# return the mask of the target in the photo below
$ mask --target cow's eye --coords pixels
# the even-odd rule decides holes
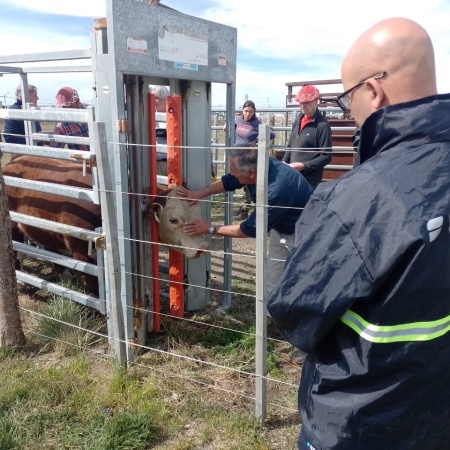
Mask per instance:
[[[169,218],[169,222],[174,225],[177,225],[178,223],[178,219],[171,218],[170,220]]]

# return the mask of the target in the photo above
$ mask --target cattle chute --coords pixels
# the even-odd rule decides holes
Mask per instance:
[[[134,197],[120,196],[117,200],[119,210],[131,212],[118,216],[119,229],[135,238],[132,242],[121,242],[123,285],[123,304],[133,310],[134,320],[126,324],[128,338],[136,337],[137,342],[145,342],[147,331],[158,330],[157,316],[159,312],[156,276],[155,244],[142,246],[141,242],[155,242],[156,234],[138,226],[138,219],[144,207],[142,199],[148,194],[155,179],[150,171],[152,166],[146,146],[152,142],[149,108],[153,108],[148,98],[150,84],[168,86],[171,95],[179,98],[178,142],[174,147],[183,156],[179,161],[181,172],[176,178],[190,189],[198,189],[211,182],[211,83],[221,83],[227,86],[227,111],[230,121],[234,115],[237,29],[187,15],[160,5],[151,5],[131,0],[108,0],[106,20],[99,20],[93,32],[93,59],[96,81],[96,112],[100,120],[111,120],[111,127],[107,129],[113,173],[118,191],[132,193]],[[199,259],[184,259],[178,287],[183,291],[171,294],[178,298],[172,302],[168,311],[173,315],[203,309],[210,301],[209,278],[211,259],[209,254]],[[202,218],[209,220],[211,207],[207,201],[200,204]],[[231,292],[231,277],[226,275],[225,293]],[[230,132],[226,144],[231,147],[234,137]],[[225,239],[228,248],[227,255],[231,254],[231,239]],[[224,268],[231,273],[231,258]],[[128,169],[135,175],[130,181]],[[167,124],[171,117],[166,112]],[[227,220],[232,220],[230,211]]]
[[[168,140],[167,145],[168,163],[168,183],[175,186],[182,184],[182,154],[180,146],[181,144],[181,98],[178,96],[169,96],[167,103],[167,132]],[[169,269],[170,287],[169,286],[170,314],[178,317],[182,317],[184,313],[183,263],[183,258],[181,254],[173,250],[169,250],[169,261],[170,265]],[[151,222],[153,241],[152,248],[153,303],[153,330],[157,332],[160,331],[160,286],[159,279],[158,236],[156,221]],[[157,191],[156,154],[156,133],[155,118],[153,114],[149,114],[149,121],[150,169],[150,197],[155,198]],[[154,94],[148,93],[148,111],[155,111],[155,101]]]
[[[155,286],[152,280],[152,266],[156,261],[151,249],[155,231],[146,226],[145,202],[149,192],[150,176],[148,110],[147,96],[150,84],[163,84],[170,87],[171,94],[180,97],[177,148],[183,157],[177,179],[192,189],[197,189],[209,183],[211,175],[211,83],[226,84],[227,94],[227,116],[230,123],[234,115],[237,29],[187,15],[163,6],[128,0],[106,0],[107,14],[106,20],[95,20],[91,35],[91,49],[0,57],[0,64],[52,62],[47,67],[13,68],[9,71],[20,75],[24,88],[24,103],[27,102],[27,72],[92,72],[94,84],[94,102],[95,120],[105,124],[105,165],[112,177],[111,191],[116,193],[112,206],[117,220],[119,267],[115,271],[121,278],[117,304],[121,306],[125,330],[123,339],[127,344],[127,361],[132,362],[134,355],[133,343],[145,343],[148,332],[154,329],[153,316],[150,312],[157,309],[153,303]],[[185,260],[180,284],[183,288],[184,301],[180,297],[172,310],[180,314],[184,310],[198,310],[206,306],[210,298],[209,283],[210,255],[203,258]],[[30,114],[26,120],[28,149],[35,149],[36,134],[33,128],[33,120],[46,120],[47,111],[41,110],[32,111],[24,110],[20,114]],[[228,255],[224,267],[226,274],[225,297],[231,292],[231,260]],[[74,66],[57,65],[61,61],[86,59],[92,65]],[[203,218],[210,219],[210,204],[203,203],[200,210]],[[60,139],[43,133],[38,138],[43,142]],[[231,130],[227,135],[226,145],[231,147],[234,137]],[[226,255],[231,254],[231,239],[225,239]],[[228,209],[226,221],[231,222],[231,204]],[[64,143],[79,143],[75,138],[67,139]],[[68,111],[58,110],[63,120]],[[47,147],[41,147],[41,151],[47,152]]]

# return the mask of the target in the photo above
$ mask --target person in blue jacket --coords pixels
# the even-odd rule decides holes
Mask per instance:
[[[259,129],[259,125],[262,123],[256,115],[256,107],[254,101],[248,100],[242,105],[242,114],[235,117],[235,146],[241,146],[247,143],[253,143],[258,141]],[[270,134],[270,139],[275,139],[275,134],[272,130]]]
[[[254,101],[248,100],[242,105],[242,112],[235,115],[235,146],[238,147],[258,142],[259,126],[262,123],[256,115],[256,107]],[[244,202],[241,206],[238,213],[234,217],[234,219],[238,220],[247,219],[252,203],[251,196],[247,187],[244,185]],[[271,140],[275,138],[275,134],[271,129],[270,136]]]
[[[360,130],[358,165],[341,178],[317,186],[296,226],[294,243],[283,274],[268,299],[268,310],[282,334],[293,345],[308,353],[302,370],[299,391],[299,407],[302,423],[298,446],[302,450],[441,450],[450,447],[450,94],[438,95],[433,45],[427,32],[417,22],[397,16],[378,22],[361,35],[350,48],[343,61],[341,72],[345,92],[335,100],[342,109],[351,112]]]
[[[3,136],[6,143],[15,144],[26,144],[25,131],[25,125],[23,120],[6,119],[4,125],[4,132]],[[28,85],[29,99],[29,103],[36,107],[39,99],[36,86],[32,85]],[[15,95],[16,99],[15,103],[8,108],[10,109],[22,109],[22,90],[20,84],[16,89]],[[40,124],[37,120],[35,123],[36,132],[41,132],[41,128]]]
[[[268,293],[282,274],[286,258],[293,240],[295,225],[311,195],[312,189],[304,177],[297,171],[288,165],[270,156],[268,174],[268,218],[267,231],[271,231],[268,249],[268,261],[266,287]],[[189,204],[193,204],[199,200],[212,195],[240,189],[247,185],[252,199],[256,203],[257,155],[257,148],[250,148],[255,144],[247,143],[246,148],[233,148],[230,152],[230,173],[222,176],[220,180],[197,191],[192,191],[178,186],[177,191],[180,196],[190,200]],[[256,238],[256,212],[252,211],[248,218],[239,224],[227,225],[211,224],[199,219],[185,225],[184,229],[187,233],[192,234],[224,236],[238,238]]]

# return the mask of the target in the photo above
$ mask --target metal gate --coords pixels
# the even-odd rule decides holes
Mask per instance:
[[[27,146],[13,147],[2,144],[3,151],[50,155],[51,149],[33,145],[35,140],[80,143],[77,139],[69,140],[43,133],[36,133],[32,126],[35,120],[75,121],[88,123],[98,135],[99,145],[89,139],[92,157],[103,161],[104,173],[110,175],[110,187],[104,191],[93,185],[92,198],[94,202],[106,192],[111,204],[107,209],[101,201],[102,211],[111,215],[110,227],[115,220],[115,237],[105,231],[105,219],[103,225],[105,238],[115,238],[116,242],[109,250],[117,252],[117,257],[112,258],[120,267],[107,270],[105,288],[106,314],[110,303],[115,317],[111,325],[116,344],[121,355],[126,351],[126,360],[131,363],[134,358],[133,342],[144,343],[147,332],[152,330],[151,316],[153,296],[151,281],[151,262],[149,246],[143,247],[139,242],[152,240],[148,229],[143,223],[142,204],[141,198],[148,193],[149,174],[148,141],[148,114],[147,95],[150,84],[168,84],[172,94],[180,96],[183,121],[184,181],[189,180],[191,190],[201,188],[210,182],[211,170],[211,154],[205,158],[201,148],[211,146],[211,82],[227,84],[227,115],[230,122],[234,114],[236,59],[236,29],[183,14],[169,8],[128,0],[106,0],[107,18],[95,21],[91,34],[91,50],[80,50],[0,57],[0,64],[52,61],[51,67],[0,67],[0,73],[15,73],[20,75],[24,94],[24,104],[28,103],[27,73],[64,72],[92,72],[96,95],[94,120],[93,110],[86,112],[62,110],[5,110],[0,117],[26,120]],[[203,259],[186,261],[186,295],[187,309],[196,310],[203,308],[209,300],[210,256]],[[231,291],[231,257],[227,256],[224,264],[226,275],[226,293]],[[63,60],[75,60],[87,59],[91,65],[65,67],[56,62]],[[73,159],[74,151],[59,150],[50,157]],[[78,298],[82,302],[100,309],[96,299]],[[205,203],[202,214],[210,218],[210,205]],[[225,239],[226,255],[230,254],[231,238]],[[172,53],[167,50],[176,46],[177,61],[173,60]],[[226,217],[227,224],[231,222],[232,210],[229,206]],[[227,135],[227,142],[230,147],[234,137],[231,131]],[[111,264],[111,258],[107,258],[97,266]],[[146,271],[136,276],[136,267],[140,267]],[[195,49],[194,63],[188,63]],[[141,44],[145,41],[145,49],[141,51]]]

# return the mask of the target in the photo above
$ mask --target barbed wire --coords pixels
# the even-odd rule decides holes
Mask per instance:
[[[177,358],[184,361],[196,363],[197,365],[210,367],[227,371],[250,378],[260,378],[264,380],[288,387],[298,389],[298,385],[280,380],[266,375],[259,375],[253,372],[250,372],[225,365],[185,355],[182,355],[146,345],[133,342],[133,346],[137,349],[145,350],[167,356]],[[33,316],[36,316],[62,324],[75,330],[80,331],[94,335],[107,341],[113,341],[117,343],[129,344],[128,340],[123,340],[116,337],[101,333],[48,315],[19,305],[20,310],[28,313]],[[80,346],[67,341],[37,332],[33,330],[28,330],[33,334],[67,345],[80,348]],[[177,373],[177,377],[187,380],[189,378]],[[208,385],[211,389],[216,389],[217,385]],[[256,400],[256,398],[248,396],[249,399]],[[145,367],[153,369],[153,367],[144,365]],[[172,371],[170,375],[174,376]],[[139,364],[135,362],[132,364]],[[221,387],[219,390],[223,390]],[[276,404],[278,406],[283,406]]]
[[[282,380],[272,378],[268,376],[261,376],[251,372],[234,368],[213,362],[154,348],[148,345],[132,343],[138,349],[153,352],[191,362],[198,365],[205,365],[234,373],[247,378],[261,377],[268,381],[292,388],[298,389],[298,385]],[[216,330],[238,333],[256,338],[256,334],[246,331],[238,330],[220,325],[208,323],[185,317],[178,317],[158,311],[154,311],[151,306],[141,307],[126,304],[126,309],[130,309],[133,313],[153,314],[173,320],[179,320],[183,323],[192,323],[197,326],[206,327]],[[177,284],[186,288],[190,287],[223,294],[234,294],[254,300],[256,295],[238,291],[214,288],[210,286],[203,286],[186,282],[174,282],[159,276],[149,276],[131,271],[122,271],[125,276],[141,277],[145,279]],[[255,397],[231,391],[217,385],[215,381],[211,384],[180,374],[176,374],[139,362],[134,364],[149,370],[155,370],[165,377],[172,376],[177,376],[187,382],[193,382],[211,389],[216,389],[227,394],[240,395],[244,398],[255,401]],[[192,249],[188,247],[165,244],[151,240],[135,239],[119,236],[119,239],[140,244],[161,245],[175,250]],[[138,144],[114,142],[107,142],[113,146],[124,146],[133,151],[144,151],[154,146],[147,144]],[[104,192],[116,195],[142,196],[150,198],[155,197],[148,194],[124,192],[117,190],[108,190]],[[123,343],[129,346],[129,342],[79,327],[75,327],[86,332],[93,332],[98,336],[111,341]],[[219,257],[232,256],[237,253],[207,249],[210,255],[215,255]],[[213,199],[201,199],[200,202],[219,203],[223,206],[241,204],[233,201],[222,201],[218,202]],[[178,148],[211,150],[211,146],[179,146]],[[286,151],[297,151],[314,152],[318,149],[286,148]],[[74,327],[73,324],[45,316],[49,319]],[[245,254],[247,258],[254,260],[257,255]],[[229,149],[236,149],[232,147],[219,147],[225,152]],[[270,404],[282,408],[286,406],[271,402]],[[111,300],[101,300],[111,306]],[[21,307],[21,311],[35,312]],[[260,206],[267,208],[270,206],[265,204]],[[325,153],[329,150],[319,149]],[[275,341],[284,342],[276,339],[269,338]],[[288,409],[296,412],[296,409]],[[294,208],[300,210],[304,208]]]
[[[141,367],[160,374],[163,375],[163,379],[176,378],[191,382],[205,387],[209,389],[219,391],[228,394],[254,401],[257,399],[253,396],[251,396],[227,389],[221,387],[216,384],[209,384],[204,381],[169,371],[142,363],[134,361],[133,366]],[[75,348],[80,349],[79,345],[50,336],[42,334],[30,329],[24,328],[24,333],[41,337]],[[86,346],[82,348],[84,352],[90,353],[96,357],[99,357],[105,359],[115,360],[115,356],[107,353],[102,353]],[[269,400],[268,404],[293,413],[298,413],[297,409],[288,407],[275,402],[270,402]],[[289,383],[284,383],[284,385],[297,389],[299,386]],[[265,377],[267,381],[280,381],[269,377]],[[65,325],[71,325],[73,324],[61,321]],[[172,353],[168,353],[172,356],[179,356],[179,355]],[[81,329],[84,331],[90,332],[92,330]],[[202,360],[194,359],[197,362],[202,362]],[[218,366],[222,369],[227,366]],[[250,373],[251,378],[254,374]],[[27,310],[21,307],[25,312]]]

